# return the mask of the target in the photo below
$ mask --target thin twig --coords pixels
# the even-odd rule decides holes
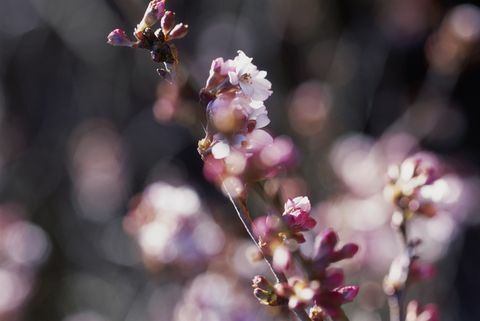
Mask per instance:
[[[388,300],[390,315],[390,321],[405,321],[404,300],[405,292],[406,288],[404,287],[401,289],[396,290],[393,294],[388,295]],[[409,258],[409,265],[407,271],[407,275],[406,279],[408,280],[408,276],[410,268],[410,265],[414,256],[414,252],[411,247],[408,237],[406,219],[404,218],[402,222],[397,226],[395,228],[399,236],[399,239],[402,245],[402,251],[407,251]]]
[[[263,256],[272,273],[275,277],[278,282],[288,282],[287,277],[283,273],[275,271],[272,264],[272,258],[264,254],[262,249],[256,239],[253,233],[251,217],[250,218],[249,212],[244,200],[237,198],[233,198],[229,192],[225,189],[224,189],[238,216],[247,232],[252,240],[256,245],[259,249]],[[291,310],[300,321],[311,321],[311,320],[305,310],[300,308]]]

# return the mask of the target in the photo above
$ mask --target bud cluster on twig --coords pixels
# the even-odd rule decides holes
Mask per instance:
[[[435,305],[427,305],[424,309],[420,309],[416,301],[411,302],[405,308],[404,297],[407,286],[414,282],[429,279],[434,275],[434,269],[430,264],[419,263],[416,249],[422,240],[417,239],[410,239],[408,232],[408,223],[416,216],[431,218],[436,214],[434,186],[439,177],[437,161],[431,155],[420,154],[406,159],[400,166],[392,165],[388,171],[388,182],[384,191],[385,197],[394,205],[395,210],[392,216],[392,227],[396,230],[403,245],[403,250],[393,261],[384,280],[384,290],[389,298],[390,314],[391,321],[438,321],[438,313]]]
[[[140,48],[149,50],[153,61],[162,65],[157,70],[160,76],[170,81],[175,78],[175,66],[178,62],[178,56],[176,46],[170,42],[173,40],[183,38],[188,32],[188,25],[181,23],[176,24],[174,12],[165,10],[165,0],[151,0],[142,19],[135,29],[133,34],[136,41],[130,39],[124,30],[120,29],[113,30],[107,37],[107,43],[116,46],[123,46],[135,48]],[[153,27],[160,21],[160,28],[154,30]]]

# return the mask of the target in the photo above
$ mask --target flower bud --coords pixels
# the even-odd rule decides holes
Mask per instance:
[[[270,283],[264,276],[258,275],[252,279],[252,287],[255,288],[260,288],[264,290],[273,290],[273,287]]]
[[[172,29],[168,35],[168,38],[171,39],[178,39],[182,38],[187,35],[188,31],[188,25],[182,24],[184,23],[179,23]]]
[[[123,29],[114,29],[107,37],[107,43],[114,46],[123,46],[130,47],[134,44],[129,38]]]
[[[325,274],[325,278],[323,282],[323,286],[330,289],[334,289],[343,284],[344,280],[344,274],[342,269],[336,268],[331,268],[327,270]]]
[[[148,5],[147,9],[146,10],[142,21],[147,27],[151,27],[161,19],[165,13],[165,0],[152,0]]]
[[[161,20],[161,29],[162,29],[164,34],[165,34],[169,33],[174,26],[175,24],[175,13],[171,11],[166,11],[164,15]]]
[[[360,247],[356,244],[352,243],[347,243],[349,244],[345,244],[338,253],[340,260],[344,259],[351,258],[358,252],[359,248]]]

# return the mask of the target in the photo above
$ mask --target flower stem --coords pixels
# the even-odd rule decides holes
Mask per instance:
[[[388,294],[388,300],[390,315],[390,321],[405,321],[404,300],[405,290],[405,286],[401,289],[397,289],[393,294]],[[407,226],[405,216],[403,216],[403,219],[399,225],[395,225],[394,227],[399,236],[399,239],[402,245],[402,251],[408,251],[410,265],[414,254],[409,243],[408,235],[407,230]],[[407,273],[409,274],[410,267],[409,265]],[[408,274],[407,275],[407,281],[408,279]]]
[[[264,254],[253,233],[252,226],[252,221],[244,198],[233,198],[227,190],[227,195],[244,227],[252,240],[256,245],[259,249],[263,256],[265,261],[278,282],[288,282],[287,277],[283,273],[275,271],[272,264],[272,258]],[[292,310],[296,317],[301,321],[311,321],[311,320],[305,310],[300,308],[297,308]]]

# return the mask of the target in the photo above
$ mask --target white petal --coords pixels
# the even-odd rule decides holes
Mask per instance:
[[[229,72],[228,73],[229,80],[232,85],[237,85],[239,81],[238,76],[236,72],[231,71]]]
[[[250,98],[255,94],[254,89],[252,86],[244,82],[239,82],[240,86],[244,94]]]
[[[270,118],[269,120],[268,115],[264,114],[263,115],[259,115],[256,119],[256,124],[255,128],[260,129],[258,128],[262,128],[266,126],[270,123]]]
[[[248,105],[254,109],[259,109],[263,107],[265,107],[263,101],[257,100],[251,100],[250,104]]]
[[[228,156],[230,152],[230,147],[228,143],[222,141],[218,141],[212,148],[212,155],[213,155],[215,159],[222,159]]]

